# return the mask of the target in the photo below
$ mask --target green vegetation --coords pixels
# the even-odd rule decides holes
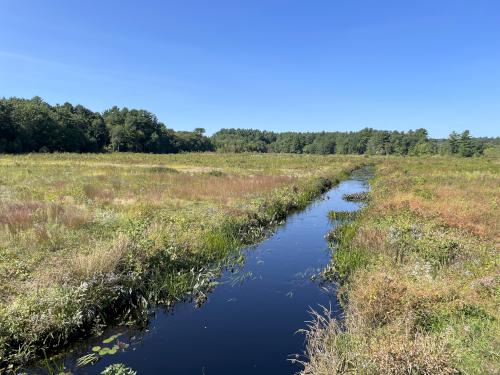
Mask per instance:
[[[357,132],[335,132],[303,133],[291,132],[279,133],[248,129],[222,129],[212,136],[213,145],[216,150],[230,152],[267,152],[309,154],[358,154],[381,155],[412,155],[453,154],[467,157],[483,154],[484,145],[492,145],[498,142],[498,138],[473,139],[467,130],[460,134],[453,132],[448,140],[441,140],[429,139],[426,129],[418,129],[414,131],[405,132],[376,130],[367,128]]]
[[[16,98],[0,99],[0,153],[53,152],[89,152],[120,151],[154,153],[173,153],[195,151],[211,151],[212,147],[210,140],[203,135],[204,129],[199,128],[191,132],[177,132],[166,128],[164,124],[158,121],[155,115],[147,111],[114,107],[101,113],[94,112],[80,105],[74,106],[68,102],[62,105],[51,106],[37,96],[29,100]]]
[[[357,214],[357,211],[331,211],[328,213],[328,217],[332,220],[341,220],[339,221],[346,220],[351,220],[355,218]]]
[[[500,213],[498,209],[500,178],[499,160],[483,158],[463,159],[447,157],[425,158],[385,158],[378,161],[368,205],[357,217],[334,230],[331,236],[334,255],[330,266],[323,275],[339,284],[339,294],[345,305],[345,321],[339,322],[327,315],[317,315],[307,331],[308,359],[302,374],[343,374],[347,373],[392,374],[498,374],[500,334],[498,252]]]
[[[460,134],[452,132],[448,140],[429,139],[426,129],[405,132],[376,130],[367,128],[357,132],[337,132],[303,133],[291,132],[279,133],[248,129],[222,129],[209,138],[205,136],[203,128],[198,128],[191,132],[170,130],[158,120],[155,115],[145,110],[112,107],[102,113],[94,112],[80,105],[75,106],[69,103],[51,106],[38,97],[27,100],[16,98],[0,99],[0,153],[55,152],[93,152],[116,151],[154,153],[173,153],[199,151],[240,152],[262,152],[311,154],[427,155],[432,154],[452,154],[467,157],[482,154],[485,147],[498,146],[499,138],[487,138],[473,139],[467,130]]]
[[[0,157],[0,330],[0,369],[24,363],[43,351],[62,346],[81,336],[98,331],[107,324],[134,322],[147,317],[148,308],[154,303],[171,304],[187,297],[197,301],[204,299],[218,272],[217,266],[231,258],[241,258],[235,249],[260,239],[292,210],[305,207],[310,201],[356,168],[368,162],[364,157],[203,153],[160,155],[148,154],[113,153],[109,154],[37,154]],[[115,350],[113,336],[80,361],[94,361],[98,355],[108,355]]]
[[[347,201],[356,202],[364,202],[368,201],[369,197],[367,193],[363,192],[362,193],[358,193],[346,194],[342,197]]]
[[[137,372],[130,368],[125,366],[124,364],[118,363],[119,364],[114,364],[106,367],[101,373],[103,375],[135,375],[138,373]]]

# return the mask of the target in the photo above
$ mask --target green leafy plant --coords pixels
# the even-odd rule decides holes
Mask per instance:
[[[127,367],[121,363],[116,363],[118,364],[113,364],[106,367],[101,373],[103,375],[135,375],[138,373],[132,369],[133,368]]]

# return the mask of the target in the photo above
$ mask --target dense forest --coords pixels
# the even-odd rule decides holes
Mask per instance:
[[[163,123],[159,122],[155,115],[145,110],[140,110],[114,107],[101,113],[92,111],[80,105],[75,106],[69,103],[52,106],[45,102],[38,96],[28,100],[15,98],[5,99],[0,99],[0,152],[9,153],[42,152],[88,152],[121,151],[157,153],[170,153],[196,151],[209,151],[213,149],[210,139],[204,135],[204,129],[196,129],[192,132],[177,132],[167,128]]]
[[[355,132],[288,132],[280,133],[249,129],[223,129],[217,132],[211,137],[206,137],[204,128],[198,128],[193,131],[176,131],[169,129],[150,111],[113,107],[101,113],[92,111],[84,106],[67,103],[51,106],[38,96],[31,99],[5,98],[0,99],[0,153],[53,152],[93,152],[122,151],[156,153],[171,153],[201,151],[301,153],[320,154],[420,155],[427,154],[455,154],[466,157],[482,154],[485,146],[500,143],[499,138],[472,138],[468,130],[459,134],[454,132],[445,140],[431,139],[425,129],[405,132],[376,130],[368,128]]]

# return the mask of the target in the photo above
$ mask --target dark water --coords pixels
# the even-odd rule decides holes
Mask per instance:
[[[367,191],[367,172],[362,170],[331,190],[303,211],[294,214],[269,238],[258,245],[245,250],[246,260],[242,269],[235,273],[225,272],[220,279],[220,283],[200,309],[189,303],[178,304],[172,311],[166,312],[159,308],[147,331],[139,331],[119,329],[109,330],[101,337],[88,340],[65,359],[65,365],[75,373],[88,374],[100,373],[107,365],[119,362],[131,367],[140,374],[203,374],[208,375],[241,374],[292,374],[300,370],[300,366],[288,360],[295,354],[302,354],[304,349],[304,335],[295,332],[305,326],[305,322],[311,318],[307,310],[329,307],[338,315],[340,311],[333,288],[310,279],[327,265],[330,259],[330,252],[324,236],[336,223],[329,220],[326,214],[331,210],[353,211],[359,209],[359,204],[342,200],[342,194]],[[130,346],[112,355],[105,355],[97,364],[75,368],[75,359],[90,352],[93,346],[102,344],[102,339],[117,332],[123,333],[115,342],[126,343]]]

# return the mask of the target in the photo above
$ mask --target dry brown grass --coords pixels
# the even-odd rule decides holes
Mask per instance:
[[[302,364],[304,368],[301,374],[306,375],[332,375],[354,373],[353,368],[353,363],[350,362],[350,356],[345,353],[353,350],[349,342],[344,340],[342,329],[337,320],[332,318],[330,310],[325,309],[321,312],[311,311],[312,321],[308,322],[308,327],[304,331],[307,343],[306,352],[306,360],[293,360]]]
[[[432,218],[437,217],[444,221],[447,225],[467,230],[479,236],[486,237],[499,241],[499,235],[500,211],[498,207],[500,200],[499,178],[494,169],[499,167],[493,163],[489,166],[485,161],[483,170],[473,170],[476,160],[463,160],[464,165],[454,165],[447,159],[439,159],[434,163],[438,165],[433,170],[425,171],[425,166],[419,165],[412,176],[402,175],[399,171],[406,167],[402,163],[388,163],[380,168],[380,176],[386,178],[391,187],[390,194],[386,194],[380,201],[378,209],[382,213],[389,210],[410,209],[420,216]],[[422,173],[423,178],[415,178],[415,174]]]
[[[38,212],[45,206],[39,202],[20,202],[18,203],[9,203],[1,205],[0,214],[0,224],[7,227],[10,232],[16,233],[31,226],[35,220],[37,212]]]
[[[313,313],[314,320],[309,324],[306,334],[307,344],[306,356],[308,360],[303,363],[304,369],[301,373],[305,375],[369,374],[389,374],[398,375],[429,374],[440,375],[459,374],[458,370],[450,365],[452,357],[450,350],[442,341],[419,334],[406,334],[397,328],[391,333],[386,330],[383,334],[377,333],[367,336],[362,334],[349,332],[347,335],[335,319],[331,318],[330,312],[325,311],[320,314]]]
[[[369,343],[368,349],[371,359],[371,367],[370,372],[377,374],[392,374],[396,375],[405,374],[433,374],[440,375],[457,374],[460,372],[450,364],[452,363],[452,355],[448,347],[443,341],[424,335],[418,333],[407,337],[401,334],[401,330],[397,330],[394,335],[384,335],[376,338]]]
[[[87,197],[92,200],[96,200],[102,203],[109,203],[113,200],[114,196],[114,192],[110,189],[105,188],[89,184],[85,184],[83,187],[84,192]],[[104,180],[99,175],[97,180]]]
[[[0,226],[4,226],[13,234],[34,227],[38,232],[45,223],[59,223],[69,228],[78,228],[92,221],[92,216],[90,212],[83,207],[79,207],[71,205],[63,205],[59,203],[51,202],[38,202],[34,201],[30,202],[6,202],[0,205]]]
[[[70,264],[71,269],[70,274],[79,279],[84,280],[96,275],[101,275],[110,274],[116,271],[121,261],[131,245],[130,239],[124,235],[120,235],[115,240],[112,246],[110,247],[104,252],[98,247],[90,248],[88,253],[77,254]]]
[[[386,243],[386,231],[376,227],[371,227],[365,226],[360,228],[359,229],[359,234],[354,238],[352,242],[352,246],[355,247],[370,248],[374,252],[380,252],[384,251]]]
[[[156,189],[152,191],[153,195],[160,193],[162,197],[174,198],[192,201],[203,200],[212,200],[222,204],[227,204],[232,201],[244,198],[255,197],[268,193],[277,188],[292,184],[298,179],[288,176],[261,175],[239,176],[226,176],[222,177],[212,176],[203,176],[201,177],[188,174],[169,178],[165,182],[164,188],[160,191]]]
[[[454,301],[458,296],[454,285],[436,280],[427,278],[425,274],[421,273],[408,277],[404,271],[397,271],[390,269],[386,271],[375,271],[361,270],[357,275],[349,294],[350,300],[347,310],[349,316],[347,320],[351,329],[357,332],[361,330],[369,331],[390,324],[397,324],[404,321],[405,325],[405,331],[415,333],[418,329],[416,320],[424,313],[439,303]]]

